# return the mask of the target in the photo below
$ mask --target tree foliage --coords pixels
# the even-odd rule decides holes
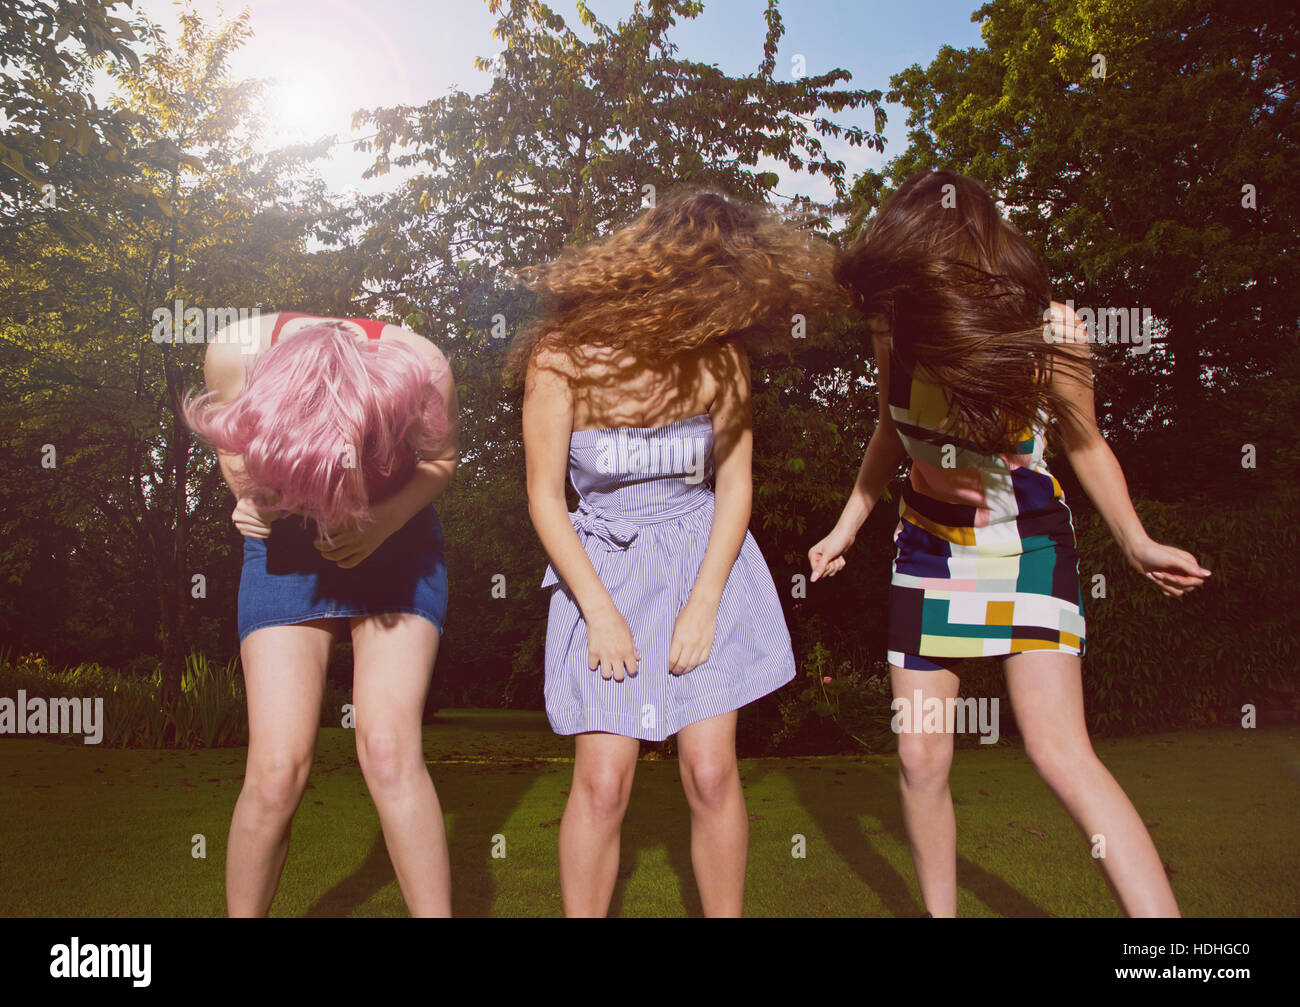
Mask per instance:
[[[1300,16],[1291,2],[1236,4],[1212,0],[994,0],[976,10],[985,45],[965,50],[943,47],[927,68],[915,65],[892,77],[889,98],[908,107],[909,146],[881,172],[865,175],[855,188],[859,219],[880,203],[891,187],[921,168],[943,166],[981,178],[1004,204],[1011,219],[1046,255],[1061,298],[1096,307],[1150,307],[1164,338],[1154,350],[1140,355],[1118,348],[1110,419],[1113,428],[1178,421],[1191,424],[1207,390],[1259,376],[1276,363],[1297,318],[1291,293],[1300,277],[1290,248],[1300,215],[1294,176],[1300,141],[1296,107]]]
[[[228,517],[229,496],[209,453],[198,451],[177,410],[186,390],[200,384],[208,308],[273,310],[303,304],[325,311],[345,305],[346,274],[323,266],[305,245],[316,220],[332,211],[321,184],[304,170],[320,151],[301,147],[265,155],[257,151],[259,84],[230,79],[227,59],[250,34],[247,14],[213,28],[186,11],[174,47],[155,32],[148,54],[115,67],[117,95],[107,112],[127,127],[123,140],[131,150],[175,149],[180,155],[138,165],[138,180],[83,188],[77,201],[47,209],[23,230],[0,271],[3,453],[11,479],[5,497],[6,618],[12,642],[53,652],[98,648],[95,659],[114,659],[127,647],[162,655],[165,684],[176,689],[185,653],[197,640],[214,645],[224,639],[239,575]],[[65,214],[97,221],[80,239],[59,224]],[[167,331],[188,342],[160,342],[157,311],[172,315],[182,308]],[[203,312],[203,323],[185,329],[187,308]]]

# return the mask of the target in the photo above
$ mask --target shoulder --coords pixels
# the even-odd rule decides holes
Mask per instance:
[[[240,358],[241,362],[256,358],[264,353],[270,346],[271,336],[280,312],[254,314],[229,322],[212,333],[208,341],[207,360],[220,360],[231,355]]]
[[[244,384],[247,367],[255,358],[254,354],[244,352],[244,348],[239,342],[214,340],[208,343],[204,360],[204,380],[208,390],[215,393],[217,401],[229,401],[239,394]]]
[[[751,394],[751,373],[749,357],[745,345],[737,338],[728,338],[711,343],[703,348],[702,375],[702,388],[708,397],[708,411],[714,413],[731,409],[748,402]]]
[[[873,337],[880,336],[888,337],[891,328],[889,320],[885,315],[879,314],[875,314],[866,317],[865,324],[869,334]]]
[[[565,403],[571,409],[575,397],[574,388],[582,368],[580,362],[575,359],[572,350],[543,337],[530,353],[524,377],[524,404],[542,402]],[[588,360],[588,374],[592,370]]]
[[[209,336],[205,353],[205,373],[209,386],[214,385],[214,377],[223,385],[237,377],[237,383],[242,384],[244,371],[270,348],[270,336],[279,313],[254,315],[238,319],[220,327]]]
[[[720,358],[729,362],[744,367],[747,371],[749,364],[748,350],[739,338],[732,337],[716,341],[714,345],[714,351]]]
[[[750,373],[750,364],[748,351],[739,337],[729,337],[724,339],[711,340],[697,350],[693,351],[706,374],[714,376],[719,382],[723,382],[730,376],[740,375],[748,377]]]
[[[527,371],[530,379],[548,379],[568,381],[576,377],[581,369],[580,363],[575,358],[573,351],[560,345],[557,341],[548,336],[541,338],[529,357]],[[592,359],[587,361],[588,366],[597,366],[602,362]]]
[[[450,369],[448,358],[430,339],[402,326],[389,324],[380,332],[381,341],[389,340],[411,347],[434,369],[435,373]]]
[[[539,421],[549,430],[571,429],[576,398],[575,389],[580,363],[574,359],[573,352],[566,347],[552,343],[543,337],[529,355],[524,381],[523,398],[523,411],[526,436],[535,437]],[[567,417],[568,427],[564,422]]]

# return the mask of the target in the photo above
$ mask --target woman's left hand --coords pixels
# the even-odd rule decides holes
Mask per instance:
[[[1145,539],[1128,550],[1128,558],[1131,564],[1156,584],[1167,596],[1180,596],[1203,584],[1211,572],[1202,567],[1193,555],[1183,550]]]
[[[699,600],[692,596],[679,613],[675,621],[669,656],[669,669],[671,673],[681,675],[689,672],[709,658],[715,634],[717,604]]]
[[[352,526],[331,530],[332,542],[328,544],[322,539],[317,538],[315,545],[324,557],[342,568],[351,568],[366,560],[394,531],[385,520],[376,515],[374,520],[363,527]]]

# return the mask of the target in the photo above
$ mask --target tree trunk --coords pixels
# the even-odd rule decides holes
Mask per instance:
[[[173,395],[172,432],[172,504],[170,508],[172,521],[171,549],[166,552],[167,565],[164,574],[162,622],[163,626],[162,699],[170,707],[180,695],[185,653],[185,639],[190,585],[186,567],[188,521],[186,503],[187,480],[191,438],[179,411],[179,395]]]

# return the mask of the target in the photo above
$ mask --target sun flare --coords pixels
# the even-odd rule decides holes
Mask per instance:
[[[311,140],[330,134],[346,134],[348,125],[346,112],[342,111],[333,88],[327,81],[313,74],[300,72],[279,76],[273,83],[267,99],[268,125],[276,136],[296,140]]]

